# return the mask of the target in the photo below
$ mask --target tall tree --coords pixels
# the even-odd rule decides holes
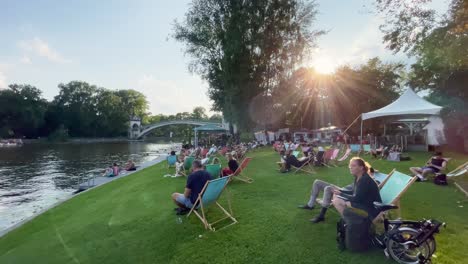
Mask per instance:
[[[220,111],[227,120],[238,124],[241,129],[250,129],[253,125],[248,109],[252,99],[257,95],[268,96],[278,85],[281,80],[287,78],[301,60],[304,50],[312,46],[316,36],[323,32],[310,30],[311,23],[316,16],[315,1],[285,0],[261,1],[201,0],[194,0],[190,9],[187,13],[183,23],[176,23],[175,30],[175,38],[186,45],[186,52],[194,59],[189,67],[192,71],[200,74],[209,84],[209,96],[213,101],[213,110]]]

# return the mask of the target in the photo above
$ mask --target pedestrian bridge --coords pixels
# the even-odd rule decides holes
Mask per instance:
[[[140,125],[140,122],[130,122],[130,131],[129,135],[130,139],[140,139],[144,136],[151,132],[153,130],[162,127],[172,125],[184,124],[185,125],[192,125],[197,126],[208,125],[212,124],[213,125],[222,126],[222,123],[214,122],[210,122],[199,120],[172,120],[170,121],[164,121],[143,126]]]

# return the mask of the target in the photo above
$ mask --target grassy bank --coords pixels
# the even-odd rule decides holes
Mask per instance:
[[[183,190],[185,178],[162,178],[168,171],[163,163],[110,183],[72,199],[40,216],[0,239],[0,263],[218,263],[380,263],[387,262],[381,250],[375,250],[362,254],[338,251],[335,243],[336,225],[338,214],[331,209],[326,222],[314,225],[307,221],[319,212],[300,210],[295,207],[308,199],[313,180],[319,178],[343,186],[353,181],[344,163],[340,168],[318,168],[316,175],[298,174],[280,174],[274,166],[279,157],[268,148],[248,154],[254,158],[245,172],[256,180],[251,184],[234,182],[228,187],[231,193],[234,215],[240,223],[215,233],[206,231],[199,220],[194,216],[179,223],[173,211],[174,206],[170,200],[170,193]],[[468,200],[452,185],[445,187],[426,182],[414,184],[402,198],[402,217],[411,219],[434,218],[447,222],[448,226],[437,237],[436,263],[464,263],[468,257]],[[375,168],[388,173],[393,167],[405,173],[410,166],[423,165],[428,157],[428,153],[411,153],[412,161],[394,163],[369,159]],[[468,158],[460,155],[450,154],[453,159],[450,164],[451,169]],[[209,216],[217,215],[216,210],[210,210]]]

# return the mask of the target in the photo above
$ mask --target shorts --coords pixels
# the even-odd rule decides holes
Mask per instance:
[[[432,170],[433,173],[438,173],[440,170],[431,166],[426,166],[421,168],[422,170],[426,170],[428,169]]]
[[[193,206],[192,202],[191,202],[190,198],[186,198],[183,194],[178,194],[176,198],[176,201],[181,204],[188,208],[192,208]]]

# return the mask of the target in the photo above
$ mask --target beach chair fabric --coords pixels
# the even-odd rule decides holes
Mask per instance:
[[[401,196],[417,178],[417,176],[412,177],[402,173],[395,170],[392,172],[382,184],[382,186],[380,190],[380,194],[382,199],[382,203],[386,204],[390,204],[398,202]]]
[[[374,174],[374,178],[379,184],[383,183],[388,176],[389,175],[381,172],[375,172]]]
[[[297,158],[299,156],[300,152],[301,151],[293,151],[292,154],[293,155]]]
[[[363,150],[365,154],[370,154],[371,152],[371,146],[370,144],[367,144],[363,145]]]
[[[361,148],[360,149],[360,145],[358,144],[350,144],[350,146],[351,152],[355,153],[359,153]]]
[[[351,153],[351,149],[350,148],[346,149],[346,150],[342,157],[338,159],[338,162],[341,162],[345,160],[349,157]]]
[[[207,164],[209,165],[205,165],[205,170],[210,174],[213,179],[215,179],[219,177],[221,173],[221,164]]]
[[[195,157],[188,156],[190,157],[186,157],[184,163],[184,169],[186,170],[190,170],[192,166],[192,164],[195,159]]]
[[[175,167],[177,160],[177,156],[173,155],[171,155],[166,158],[167,162],[167,166],[169,169],[172,165],[173,166]]]
[[[236,171],[231,175],[229,176],[234,176],[233,179],[235,179],[243,181],[247,183],[252,183],[254,180],[246,175],[244,171],[252,159],[253,158],[247,157],[241,162],[241,163]]]
[[[231,219],[232,223],[221,228],[224,228],[234,224],[238,222],[233,216],[229,195],[227,198],[228,206],[228,211],[218,203],[218,199],[226,188],[227,185],[230,180],[229,176],[224,177],[208,181],[203,188],[198,197],[195,203],[195,206],[191,208],[190,213],[186,216],[189,217],[193,213],[200,219],[205,228],[213,231],[217,231],[213,225],[226,219]],[[216,204],[220,210],[224,213],[225,217],[222,218],[210,223],[206,216],[206,210],[209,206],[215,204]],[[201,211],[199,213],[197,209]]]
[[[461,165],[452,171],[446,174],[449,177],[454,177],[463,175],[467,173],[468,171],[468,162],[465,162],[465,163]]]

